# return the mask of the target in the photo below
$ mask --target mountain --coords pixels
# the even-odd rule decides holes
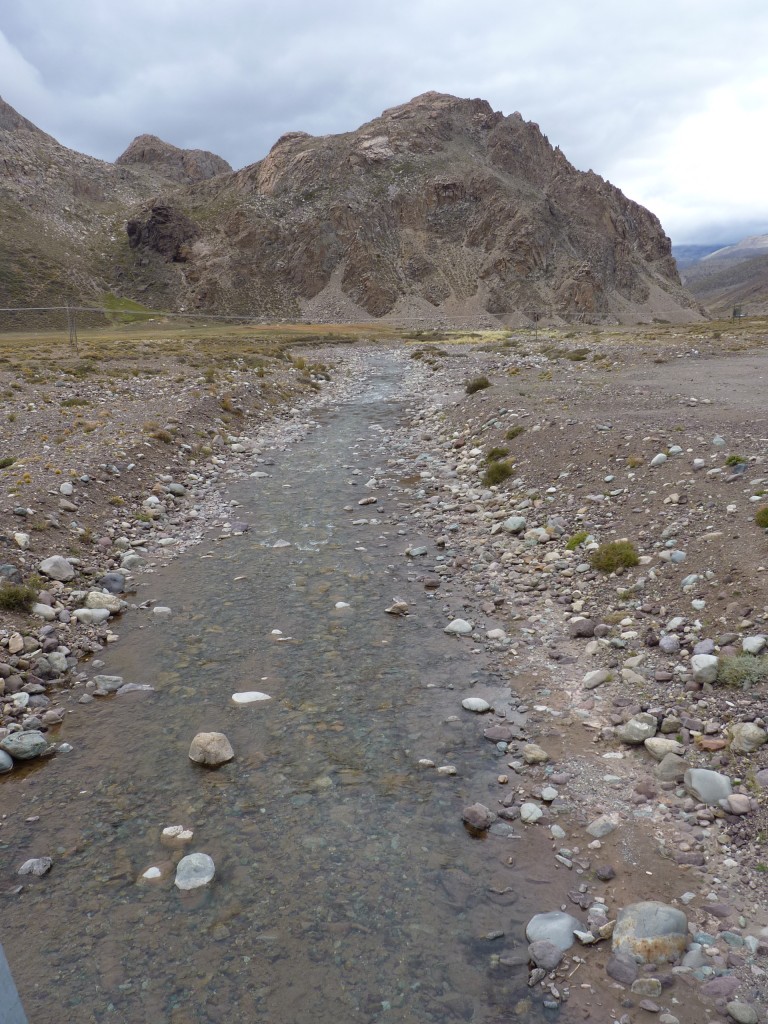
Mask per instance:
[[[683,269],[683,276],[687,289],[715,316],[730,316],[735,307],[740,307],[744,315],[755,316],[768,314],[768,234],[747,237],[735,244],[719,248]]]
[[[732,243],[721,243],[697,244],[672,244],[672,254],[680,272],[710,254]]]
[[[388,316],[471,322],[527,320],[533,313],[627,321],[696,318],[698,305],[681,286],[669,242],[656,217],[594,173],[577,171],[532,122],[494,112],[487,102],[428,92],[349,133],[319,137],[296,131],[280,137],[266,158],[235,173],[213,153],[180,150],[151,136],[140,136],[113,165],[71,152],[14,113],[0,111],[0,213],[12,208],[30,238],[33,258],[10,273],[17,294],[44,287],[34,265],[44,254],[32,244],[44,238],[51,292],[92,295],[109,289],[154,307],[333,320]],[[8,281],[0,236],[0,290]]]

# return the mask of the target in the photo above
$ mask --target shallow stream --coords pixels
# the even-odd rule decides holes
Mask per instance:
[[[402,551],[421,540],[408,517],[409,495],[396,485],[370,492],[364,482],[393,453],[390,433],[402,422],[401,362],[382,354],[357,398],[325,412],[305,439],[274,455],[266,478],[239,480],[229,491],[249,532],[221,540],[219,532],[153,574],[139,576],[136,600],[152,599],[173,609],[170,619],[155,621],[149,612],[132,612],[116,625],[122,639],[103,651],[103,671],[156,690],[100,699],[69,716],[57,737],[75,749],[3,779],[0,853],[9,890],[18,865],[28,857],[52,855],[54,870],[2,899],[2,940],[31,1024],[121,1022],[322,1024],[537,1021],[544,1018],[528,1001],[523,922],[546,903],[535,851],[519,838],[471,839],[460,822],[461,806],[479,799],[489,803],[499,764],[477,718],[461,711],[460,699],[473,681],[499,685],[472,643],[445,636],[442,596],[428,597]],[[214,857],[217,876],[208,888],[184,895],[173,886],[172,862],[195,850]],[[237,757],[215,772],[196,767],[186,754],[197,731],[226,732]],[[178,824],[194,829],[194,838],[182,847],[163,844],[162,827]],[[244,707],[232,705],[233,692],[263,690],[273,699]],[[415,614],[403,619],[383,613],[395,596],[408,600]],[[424,757],[458,767],[455,778],[417,767]],[[136,881],[152,864],[167,868],[162,881]],[[373,492],[379,504],[358,507],[358,501]]]

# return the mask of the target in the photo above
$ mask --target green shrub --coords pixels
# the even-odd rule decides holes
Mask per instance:
[[[748,461],[745,457],[738,454],[729,454],[725,460],[725,464],[729,466],[734,466]]]
[[[566,545],[566,550],[573,551],[583,543],[586,541],[589,535],[587,531],[581,531],[572,535],[569,539]]]
[[[513,471],[513,466],[509,463],[505,461],[492,461],[484,473],[482,479],[482,483],[486,486],[495,486],[511,476]]]
[[[768,529],[768,506],[763,506],[755,512],[755,524],[762,528]]]
[[[613,572],[620,568],[625,568],[636,566],[639,562],[639,555],[634,545],[627,541],[618,541],[604,544],[591,554],[590,560],[592,567],[602,572],[609,573]]]
[[[15,463],[16,459],[13,457],[6,457],[1,459],[0,460],[0,469],[8,468]]]
[[[497,461],[506,457],[509,453],[509,449],[504,447],[497,446],[490,449],[486,455],[486,461],[489,462]]]
[[[505,436],[507,440],[512,440],[518,437],[525,431],[525,427],[521,425],[515,425],[507,430]]]
[[[7,611],[30,612],[37,599],[38,593],[37,589],[27,585],[5,582],[0,585],[0,609]]]
[[[487,377],[481,376],[482,377],[477,377],[467,382],[465,388],[466,395],[472,395],[479,391],[487,388],[491,386],[491,383]]]
[[[740,688],[745,689],[762,682],[768,682],[768,655],[755,656],[748,654],[738,654],[740,655],[721,657],[719,663],[717,682],[723,686]]]

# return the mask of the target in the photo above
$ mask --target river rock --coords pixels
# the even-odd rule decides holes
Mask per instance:
[[[477,713],[483,713],[491,711],[491,705],[484,699],[477,697],[469,697],[462,700],[462,706],[465,710]]]
[[[520,808],[520,815],[521,819],[524,823],[531,824],[535,823],[541,819],[543,815],[543,812],[539,806],[532,802],[524,802]]]
[[[529,743],[523,746],[522,751],[522,756],[525,763],[531,765],[549,762],[549,754],[537,744]]]
[[[26,860],[20,867],[17,873],[20,875],[33,875],[39,877],[43,876],[52,869],[53,862],[50,857],[42,857]]]
[[[768,641],[764,635],[756,635],[758,636],[746,637],[742,640],[742,649],[745,653],[753,655],[759,655],[764,649]]]
[[[714,655],[699,654],[691,656],[690,663],[694,681],[701,684],[710,684],[715,682],[717,678],[719,663],[718,658]]]
[[[611,671],[604,669],[588,671],[584,676],[582,682],[584,689],[591,690],[610,680],[612,676]]]
[[[66,558],[56,555],[45,559],[39,563],[38,568],[43,575],[61,582],[67,582],[73,579],[75,575],[75,569]]]
[[[123,677],[114,675],[105,675],[99,674],[93,677],[93,682],[98,690],[107,693],[116,693],[124,684]]]
[[[665,737],[655,736],[649,738],[644,741],[644,746],[655,760],[661,762],[667,755],[671,753],[681,757],[685,754],[685,746],[678,741]]]
[[[675,960],[684,953],[688,938],[688,928],[686,916],[679,909],[657,901],[644,901],[624,907],[618,914],[612,940],[613,952],[625,953],[636,958],[640,963],[653,963]]]
[[[667,634],[661,636],[659,640],[659,648],[664,654],[673,655],[679,653],[680,649],[680,642],[679,637],[675,634]]]
[[[736,1024],[758,1024],[759,1018],[757,1012],[753,1006],[739,1001],[732,1001],[727,1003],[726,1008],[727,1013]]]
[[[0,774],[4,774],[10,772],[13,768],[13,758],[3,750],[0,750]]]
[[[593,620],[583,617],[576,617],[569,620],[568,625],[568,629],[571,637],[578,638],[592,638],[595,634],[595,624]]]
[[[56,620],[56,613],[53,608],[48,605],[37,602],[32,605],[32,614],[49,622]]]
[[[700,802],[713,806],[717,806],[720,800],[727,798],[732,792],[732,783],[729,777],[708,769],[692,768],[685,772],[684,785],[688,793]]]
[[[655,736],[658,726],[656,717],[647,713],[638,713],[627,722],[617,727],[616,736],[621,742],[632,745],[644,744],[645,740]]]
[[[118,613],[124,610],[127,606],[126,602],[113,594],[96,591],[91,591],[86,595],[85,602],[85,607],[89,609],[105,609],[112,614]]]
[[[529,944],[528,951],[528,955],[530,960],[535,966],[543,969],[548,972],[554,970],[560,963],[564,956],[564,951],[552,942],[547,940],[538,940]]]
[[[453,635],[467,635],[472,633],[473,629],[473,625],[464,619],[456,618],[449,623],[444,629],[445,633]]]
[[[656,998],[660,996],[662,991],[661,981],[657,978],[647,977],[642,977],[636,979],[631,985],[631,989],[632,993],[637,995]]]
[[[557,911],[535,915],[527,922],[525,933],[530,944],[539,941],[548,941],[564,952],[568,950],[574,943],[574,931],[583,929],[582,923],[573,916],[563,912]]]
[[[669,753],[654,767],[654,775],[660,782],[678,782],[683,780],[685,773],[689,770],[690,766],[688,762],[678,755],[673,753]]]
[[[619,823],[617,818],[609,815],[602,815],[590,823],[586,829],[587,833],[596,839],[600,839],[606,836],[612,832],[617,828]]]
[[[125,591],[125,574],[115,571],[111,571],[106,573],[98,579],[98,584],[105,590],[114,595],[120,594]]]
[[[751,802],[748,795],[739,793],[733,793],[720,802],[725,809],[732,814],[741,815],[749,813],[751,809]]]
[[[732,752],[746,754],[753,753],[768,741],[768,732],[753,722],[747,722],[733,724],[728,731],[730,743],[729,745]]]
[[[204,853],[196,852],[184,857],[178,862],[175,879],[175,885],[180,889],[186,891],[201,887],[209,883],[215,876],[215,866],[211,857]]]
[[[43,733],[37,730],[28,730],[9,734],[0,743],[0,748],[16,760],[29,760],[40,756],[48,749],[48,743]]]
[[[527,523],[526,519],[521,516],[512,516],[503,521],[502,527],[507,533],[518,534],[525,530]]]
[[[631,986],[637,977],[638,971],[638,966],[633,956],[625,953],[616,953],[610,957],[606,965],[606,972],[613,979],[623,985]]]
[[[234,758],[234,751],[228,739],[223,733],[215,732],[202,732],[195,736],[190,746],[189,757],[193,762],[212,767],[216,767],[229,761]]]
[[[79,622],[86,624],[99,624],[104,622],[110,617],[110,612],[105,608],[76,608],[73,614]]]
[[[242,691],[233,694],[231,699],[235,704],[242,705],[270,700],[272,699],[270,695],[260,691]]]
[[[462,822],[471,829],[478,831],[486,831],[496,819],[496,815],[486,806],[480,803],[476,803],[465,807],[462,813]]]

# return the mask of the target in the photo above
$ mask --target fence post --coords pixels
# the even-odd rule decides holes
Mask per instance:
[[[8,963],[1,944],[0,946],[0,1020],[5,1024],[28,1024],[27,1019],[18,995]]]

